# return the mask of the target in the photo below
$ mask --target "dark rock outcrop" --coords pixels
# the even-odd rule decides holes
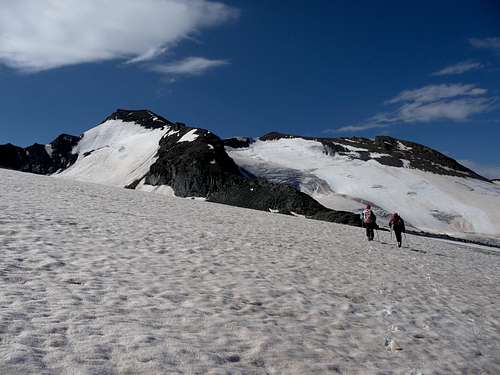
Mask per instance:
[[[224,139],[223,142],[226,147],[235,148],[245,148],[251,146],[249,145],[255,141],[251,138],[243,137],[236,137],[234,138]]]
[[[11,144],[0,145],[0,168],[5,168],[17,170],[25,172],[40,174],[51,174],[69,167],[76,161],[78,155],[72,153],[73,148],[81,138],[65,134],[63,134],[47,145],[35,144],[25,148],[18,147]]]
[[[145,183],[151,185],[170,185],[178,196],[182,197],[195,196],[205,197],[211,193],[223,187],[227,179],[234,176],[241,176],[240,169],[228,155],[220,138],[207,130],[192,128],[178,123],[171,126],[172,134],[162,138],[159,145],[157,161],[153,164],[145,178]],[[182,141],[182,138],[189,132],[193,140]]]
[[[207,130],[188,127],[179,123],[171,126],[171,134],[166,136],[160,141],[157,160],[151,167],[145,178],[145,183],[152,186],[165,185],[171,186],[177,196],[185,197],[196,196],[206,197],[208,201],[265,211],[273,210],[285,214],[295,213],[309,217],[322,212],[329,212],[323,216],[325,220],[337,222],[345,221],[346,212],[336,216],[336,211],[328,209],[306,194],[299,191],[292,187],[255,178],[239,168],[225,151],[226,142]],[[351,218],[350,223],[357,225],[356,220]],[[182,141],[184,137],[188,137],[188,141]]]
[[[121,120],[125,122],[134,122],[146,128],[151,129],[161,129],[167,126],[172,126],[176,124],[148,110],[136,110],[118,109],[105,119],[102,123],[103,123],[109,120]]]
[[[26,154],[25,149],[8,143],[10,144],[0,145],[0,167],[3,168],[17,170],[21,170],[22,166],[26,163]]]
[[[259,210],[277,212],[290,215],[295,214],[315,219],[351,225],[360,226],[361,222],[358,215],[353,213],[332,210],[325,207],[308,195],[289,186],[281,184],[272,183],[262,179],[256,179],[246,180],[235,178],[221,189],[210,194],[206,199],[209,201]]]
[[[319,211],[313,215],[309,216],[309,218],[317,220],[333,222],[355,226],[361,226],[362,224],[361,220],[360,215],[345,211],[341,211],[323,210],[324,211]]]

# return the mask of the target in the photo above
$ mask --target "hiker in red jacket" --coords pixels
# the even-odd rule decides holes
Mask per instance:
[[[401,234],[406,232],[405,231],[405,227],[404,220],[397,214],[399,213],[394,213],[392,216],[390,222],[389,220],[389,225],[392,230],[394,230],[394,231],[398,245],[398,247],[401,247],[402,243],[402,239]]]
[[[365,209],[361,214],[362,226],[366,228],[366,234],[368,241],[372,241],[374,238],[374,229],[377,228],[376,221],[376,217],[372,210],[370,205],[367,205]]]

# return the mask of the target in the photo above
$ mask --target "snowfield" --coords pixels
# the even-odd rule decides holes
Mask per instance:
[[[391,242],[388,233],[380,233],[381,242],[366,243],[362,229],[311,220],[69,180],[1,170],[0,213],[1,262],[0,267],[0,374],[337,374],[500,374],[500,254],[430,239],[408,236],[410,248],[397,249]]]
[[[83,133],[83,137],[72,152],[78,155],[78,159],[72,166],[56,175],[83,181],[124,187],[141,178],[148,172],[152,164],[156,161],[159,142],[162,137],[170,132],[170,127],[166,126],[162,129],[148,129],[132,122],[125,122],[121,120],[109,120]]]

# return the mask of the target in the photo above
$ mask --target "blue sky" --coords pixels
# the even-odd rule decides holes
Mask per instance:
[[[431,1],[407,2],[387,0],[383,2],[366,1],[292,0],[285,2],[274,0],[229,0],[218,2],[203,0],[109,0],[104,4],[97,0],[19,0],[15,2],[0,0],[0,143],[28,144],[49,142],[60,133],[78,134],[95,125],[117,108],[148,108],[172,120],[210,129],[222,136],[258,136],[270,131],[316,136],[373,136],[383,134],[414,141],[433,147],[491,176],[500,175],[500,2],[495,0]]]

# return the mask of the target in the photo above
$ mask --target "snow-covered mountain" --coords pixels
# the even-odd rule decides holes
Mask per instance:
[[[411,226],[422,231],[462,236],[467,235],[500,236],[500,190],[498,186],[452,159],[436,151],[421,145],[388,137],[377,137],[373,140],[362,138],[338,138],[328,139],[300,137],[271,133],[253,142],[232,142],[227,151],[238,165],[255,175],[276,182],[289,184],[305,192],[327,207],[351,211],[360,210],[367,202],[376,207],[380,217],[387,219],[390,213],[399,212]]]
[[[477,236],[500,237],[500,187],[448,157],[425,146],[388,137],[377,137],[373,140],[362,138],[310,138],[271,133],[256,140],[245,138],[221,139],[208,130],[189,127],[182,123],[173,122],[146,110],[118,110],[102,122],[79,137],[62,135],[48,145],[36,144],[25,149],[8,144],[0,147],[0,167],[132,189],[156,192],[183,197],[199,197],[215,202],[262,210],[301,215],[318,219],[360,225],[357,213],[367,203],[374,205],[383,225],[390,212],[397,211],[405,218],[409,226],[422,231],[460,236]]]
[[[286,184],[278,184],[249,175],[238,167],[228,155],[222,140],[210,131],[172,122],[147,110],[133,111],[119,109],[97,126],[87,131],[79,137],[62,136],[47,145],[34,145],[25,149],[11,145],[0,146],[0,167],[41,174],[52,174],[59,177],[146,191],[163,193],[183,197],[200,197],[210,201],[255,209],[298,215],[355,225],[359,225],[359,217],[355,214],[328,209],[306,194]]]

